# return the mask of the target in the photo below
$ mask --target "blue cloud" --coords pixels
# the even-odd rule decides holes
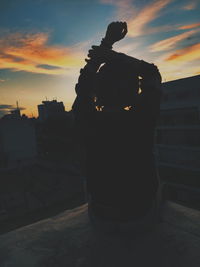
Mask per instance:
[[[58,69],[63,69],[61,67],[48,65],[49,64],[41,64],[36,66],[39,68],[47,69],[51,70]]]

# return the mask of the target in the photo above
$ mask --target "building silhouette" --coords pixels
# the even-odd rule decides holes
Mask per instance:
[[[57,100],[53,100],[51,101],[45,100],[47,101],[42,101],[42,104],[38,105],[38,111],[39,117],[38,117],[40,121],[44,121],[48,119],[54,119],[62,116],[65,115],[65,108],[63,102],[57,102]]]
[[[199,179],[200,175],[200,75],[195,76],[168,82],[162,84],[163,94],[161,105],[161,112],[155,136],[156,140],[155,151],[161,179],[167,182],[169,189],[170,199],[178,201],[194,207],[199,207],[199,190],[198,190],[200,183]]]
[[[30,163],[34,161],[37,155],[37,147],[35,130],[35,126],[32,120],[29,119],[25,116],[20,116],[20,110],[14,110],[11,114],[5,115],[0,121],[0,166],[5,167],[16,166],[20,164],[25,164]]]

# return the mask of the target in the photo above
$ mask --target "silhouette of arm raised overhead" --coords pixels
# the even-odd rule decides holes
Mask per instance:
[[[161,76],[156,66],[154,65],[127,55],[125,54],[116,52],[112,50],[112,45],[116,42],[124,38],[127,32],[127,24],[124,22],[114,22],[109,24],[104,38],[102,40],[100,46],[93,46],[88,52],[88,59],[85,60],[87,63],[83,69],[81,69],[79,79],[76,85],[76,92],[77,96],[73,105],[72,108],[77,115],[82,117],[89,113],[93,113],[95,110],[95,104],[94,85],[96,74],[98,70],[102,63],[122,64],[126,66],[129,71],[132,70],[133,74],[141,77],[140,86],[142,92],[138,96],[134,104],[136,109],[142,110],[146,110],[150,109],[157,110],[159,109],[160,95],[161,80]]]
[[[88,55],[89,59],[84,60],[88,63],[80,71],[80,75],[77,83],[75,89],[77,96],[73,104],[72,108],[75,113],[77,118],[80,116],[82,117],[87,114],[95,111],[94,98],[94,83],[95,75],[99,68],[101,64],[106,62],[107,56],[103,57],[100,55],[96,55],[91,57],[90,54],[94,49],[88,50]],[[116,42],[124,38],[127,33],[127,26],[126,22],[113,22],[108,25],[105,36],[102,40],[100,47],[105,51],[109,51],[112,49],[112,45]]]

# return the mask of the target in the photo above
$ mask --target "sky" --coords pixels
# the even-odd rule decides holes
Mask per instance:
[[[29,116],[38,116],[37,105],[47,98],[49,100],[56,99],[64,102],[66,110],[70,110],[75,97],[74,89],[78,79],[80,68],[84,66],[88,49],[93,45],[99,45],[101,40],[104,36],[108,24],[113,21],[126,21],[128,25],[128,32],[125,38],[113,46],[114,51],[121,52],[157,65],[161,73],[164,82],[200,74],[200,0],[195,0],[0,0],[0,117],[16,107],[16,101],[18,101],[23,113]]]

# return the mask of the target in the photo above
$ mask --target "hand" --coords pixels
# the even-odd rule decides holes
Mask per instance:
[[[112,45],[116,42],[124,38],[128,31],[127,28],[127,23],[125,22],[113,22],[108,25],[105,37],[104,39],[106,43],[107,42]]]

